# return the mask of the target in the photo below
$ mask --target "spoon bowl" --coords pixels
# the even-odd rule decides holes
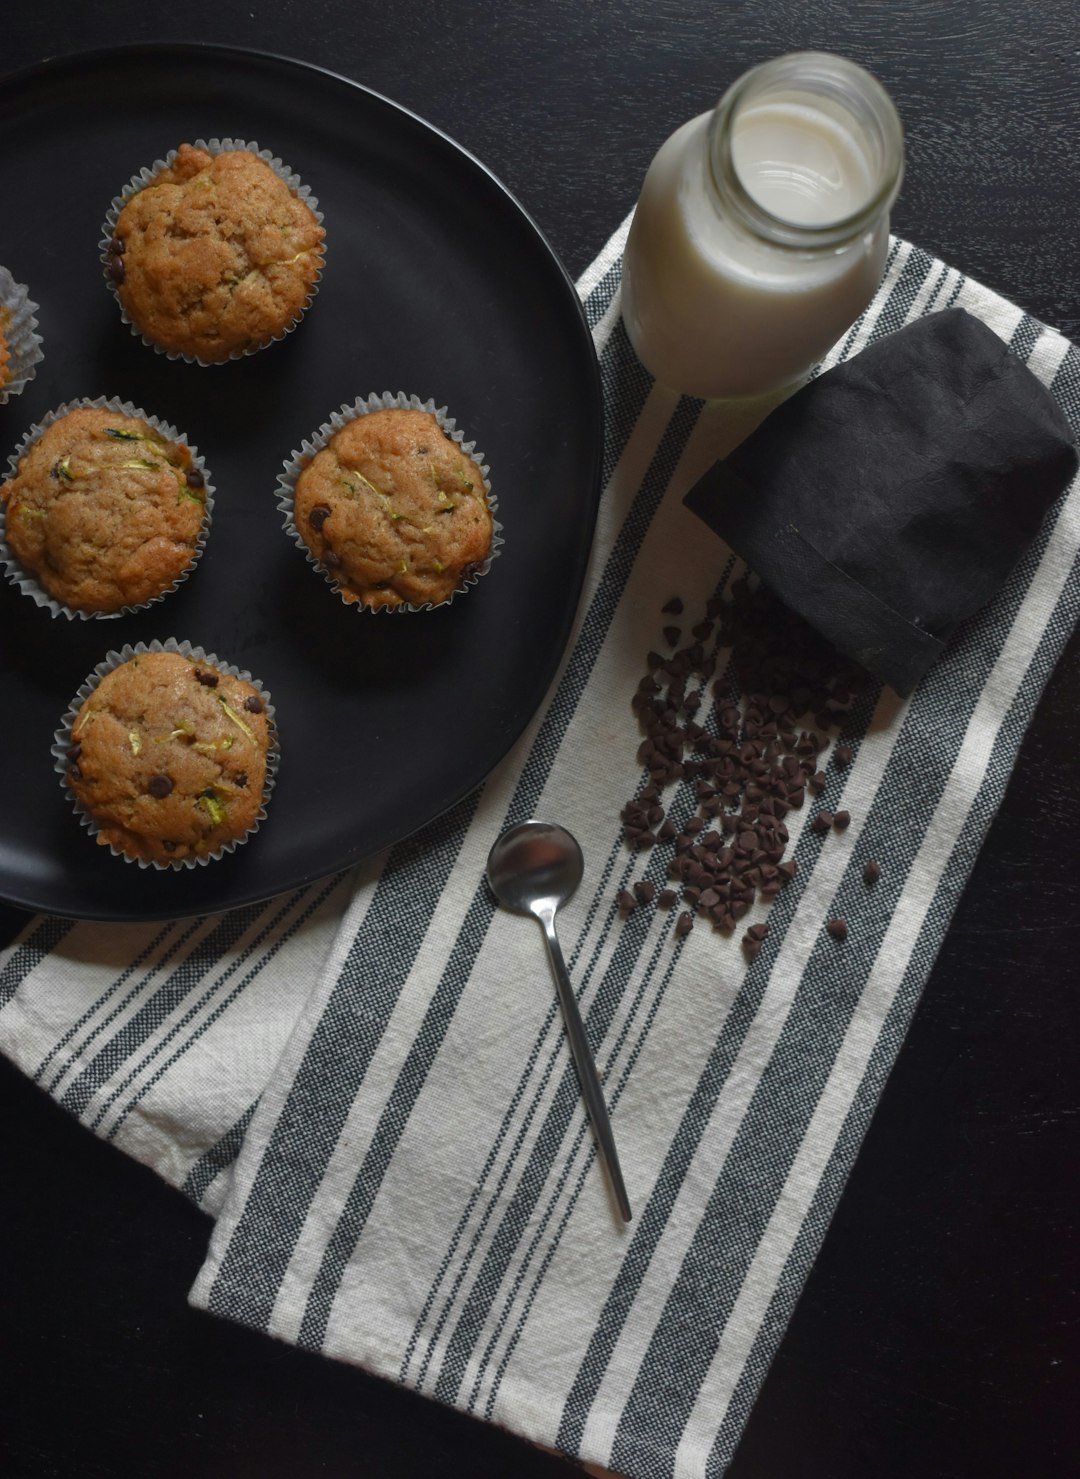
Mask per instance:
[[[537,902],[551,900],[556,910],[574,894],[583,877],[584,861],[580,847],[573,835],[560,826],[529,820],[506,831],[496,842],[490,852],[487,865],[488,883],[499,902],[515,912],[535,914]]]

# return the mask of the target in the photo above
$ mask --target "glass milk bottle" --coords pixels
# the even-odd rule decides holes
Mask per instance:
[[[664,142],[647,172],[624,254],[622,309],[627,332],[641,361],[658,380],[682,392],[707,399],[762,395],[797,382],[829,349],[870,302],[882,275],[888,242],[889,213],[903,173],[903,134],[894,106],[881,85],[862,68],[837,56],[809,52],[786,55],[756,67],[734,83],[714,110],[691,120]]]

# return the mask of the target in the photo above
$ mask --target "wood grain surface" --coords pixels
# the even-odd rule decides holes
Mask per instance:
[[[1075,1273],[1080,950],[1080,639],[1074,636],[1036,713],[1005,801],[976,867],[819,1258],[729,1472],[733,1479],[1017,1479],[1062,1479],[1076,1472],[1077,1300]],[[651,154],[678,123],[709,106],[743,69],[773,54],[812,46],[843,53],[871,68],[894,95],[907,130],[907,179],[893,219],[895,229],[1080,339],[1080,17],[1074,0],[1008,0],[707,3],[703,0],[402,0],[382,7],[350,0],[63,4],[4,8],[0,69],[10,71],[59,52],[150,39],[219,41],[291,55],[347,75],[411,108],[477,154],[517,195],[576,276],[631,207]],[[4,1286],[0,1319],[7,1371],[0,1410],[0,1472],[12,1479],[358,1476],[550,1476],[576,1472],[567,1462],[382,1382],[188,1310],[185,1301],[209,1237],[205,1217],[144,1170],[95,1140],[9,1067],[1,1063]],[[19,916],[0,905],[0,939],[14,931]]]

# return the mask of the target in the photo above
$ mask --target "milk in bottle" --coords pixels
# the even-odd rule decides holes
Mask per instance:
[[[901,127],[888,95],[870,75],[850,62],[822,53],[795,53],[757,67],[734,84],[715,110],[687,122],[662,146],[647,172],[624,255],[622,307],[626,328],[639,358],[657,379],[682,392],[710,399],[769,393],[799,380],[867,306],[880,280],[888,244],[889,211],[902,179]]]

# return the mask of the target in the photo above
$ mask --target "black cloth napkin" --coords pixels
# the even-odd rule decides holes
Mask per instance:
[[[724,462],[718,463],[687,493],[685,504],[714,529],[781,598],[844,652],[906,696],[940,654],[954,629],[992,597],[1038,530],[1046,511],[1068,485],[1077,468],[1076,446],[1060,406],[1038,379],[983,322],[958,307],[919,319],[806,385],[772,413]]]

